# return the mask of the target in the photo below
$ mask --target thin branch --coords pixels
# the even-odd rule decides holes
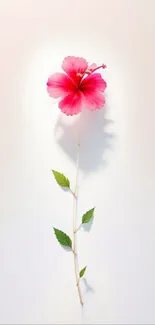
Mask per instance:
[[[77,229],[76,229],[77,211],[77,202],[78,186],[78,182],[79,164],[79,148],[80,146],[79,141],[78,139],[77,148],[77,154],[76,171],[76,175],[75,188],[75,192],[72,192],[73,196],[73,246],[72,248],[74,260],[74,270],[75,274],[76,284],[78,291],[78,293],[81,305],[83,305],[82,295],[80,286],[79,281],[78,263],[77,257],[76,242],[76,233]]]
[[[76,197],[76,196],[75,192],[70,189],[71,194],[75,197]]]
[[[75,233],[81,228],[82,224],[82,222],[77,229],[76,228]]]

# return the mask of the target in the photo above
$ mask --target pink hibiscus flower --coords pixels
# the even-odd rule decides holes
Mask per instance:
[[[105,68],[107,67],[104,65],[97,67],[96,63],[89,66],[84,58],[69,56],[64,59],[62,64],[62,68],[65,73],[56,73],[50,76],[47,83],[47,90],[50,96],[54,98],[61,98],[59,103],[59,107],[64,114],[69,115],[74,115],[80,113],[83,107],[85,107],[90,110],[94,110],[99,109],[103,107],[105,103],[105,98],[103,93],[106,87],[106,83],[102,77],[100,73],[95,72],[100,68]]]

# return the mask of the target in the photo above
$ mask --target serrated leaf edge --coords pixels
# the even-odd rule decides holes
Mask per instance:
[[[82,224],[89,223],[93,217],[93,212],[94,214],[95,207],[85,212],[82,217]],[[83,219],[86,214],[90,212],[91,211],[92,211],[92,215],[89,221],[85,222],[83,222]]]
[[[64,246],[65,247],[70,247],[72,250],[72,241],[70,237],[64,232],[61,230],[57,228],[53,227],[54,233],[60,245]],[[70,244],[71,245],[65,245],[61,244],[61,243],[58,238],[56,232],[57,231],[58,231],[62,233],[67,237],[69,238]]]
[[[51,170],[56,181],[58,185],[65,188],[69,188],[70,190],[70,182],[68,178],[62,173],[55,170],[52,170],[51,168]],[[60,174],[58,175],[63,176],[67,184],[66,186],[61,185],[56,178],[55,173]]]

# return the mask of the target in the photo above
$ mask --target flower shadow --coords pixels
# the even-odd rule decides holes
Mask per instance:
[[[106,161],[103,156],[106,149],[112,149],[112,141],[114,137],[114,134],[105,130],[113,122],[105,117],[106,111],[107,109],[106,104],[103,109],[96,111],[92,111],[84,110],[80,115],[72,117],[68,117],[61,113],[59,116],[54,130],[56,142],[65,153],[71,161],[76,162],[76,155],[77,147],[76,145],[78,137],[80,141],[80,157],[79,168],[85,173],[83,174],[88,174],[100,168],[106,167]]]

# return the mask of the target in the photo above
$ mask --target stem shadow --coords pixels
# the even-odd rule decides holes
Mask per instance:
[[[57,143],[62,150],[73,163],[77,162],[76,161],[77,141],[78,136],[80,139],[80,157],[79,168],[87,175],[94,171],[96,171],[100,168],[104,168],[107,163],[103,156],[106,150],[112,150],[112,141],[114,137],[114,133],[106,131],[109,125],[113,123],[113,121],[105,118],[105,115],[107,108],[105,104],[104,108],[96,111],[83,110],[82,113],[76,116],[67,116],[64,114],[60,113],[54,131],[54,135]]]
[[[90,293],[94,294],[95,292],[94,288],[93,287],[89,285],[88,280],[87,282],[86,278],[81,279],[83,280],[83,283],[85,287],[84,295],[88,293]]]

